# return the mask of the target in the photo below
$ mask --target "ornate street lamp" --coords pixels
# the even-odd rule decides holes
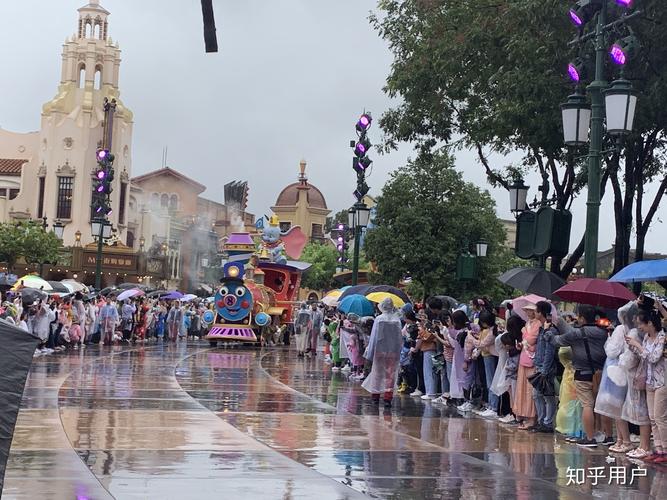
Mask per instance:
[[[620,79],[613,82],[610,88],[604,90],[605,102],[607,133],[621,136],[630,134],[632,132],[637,102],[637,93],[633,88],[629,81]]]
[[[487,256],[488,247],[488,243],[484,240],[481,240],[476,243],[476,249],[477,257],[481,257],[483,258]]]
[[[348,211],[348,227],[352,229],[356,228],[356,212],[354,208],[350,208]]]
[[[514,181],[508,188],[508,190],[510,197],[510,210],[516,215],[527,210],[527,197],[529,186],[525,186],[523,179],[519,178]]]
[[[144,250],[145,244],[145,240],[144,236],[141,236],[139,240],[140,251],[143,252]]]
[[[371,209],[364,204],[361,204],[356,207],[357,217],[357,225],[362,229],[367,227],[370,221]]]
[[[576,90],[574,94],[570,95],[566,103],[561,104],[562,120],[563,125],[564,143],[568,146],[575,147],[585,145],[588,141],[588,135],[590,126],[591,114],[591,107],[587,102],[586,97]]]
[[[53,231],[58,238],[62,240],[63,238],[64,230],[65,226],[60,220],[54,222],[53,227]]]

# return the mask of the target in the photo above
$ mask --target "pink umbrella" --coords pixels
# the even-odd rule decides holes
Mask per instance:
[[[581,278],[562,287],[553,293],[566,301],[614,309],[618,308],[636,299],[636,296],[623,285],[623,284],[595,278]]]
[[[512,300],[513,311],[523,319],[527,321],[527,316],[523,308],[530,304],[534,305],[541,301],[547,301],[547,299],[541,296],[533,294],[522,296]],[[551,304],[552,309],[551,313],[553,318],[557,317],[557,311],[554,305]]]
[[[137,296],[140,296],[145,294],[146,293],[139,289],[131,289],[121,292],[117,297],[117,301],[122,301],[129,298]]]

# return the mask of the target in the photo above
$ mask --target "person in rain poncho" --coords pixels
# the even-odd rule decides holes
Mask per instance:
[[[295,325],[295,336],[297,347],[297,357],[304,357],[308,341],[308,337],[312,322],[312,315],[306,303],[302,303],[296,316]]]
[[[385,407],[390,407],[397,380],[400,362],[400,354],[403,342],[400,319],[391,300],[387,298],[378,305],[382,314],[376,318],[371,332],[371,336],[364,357],[372,362],[371,371],[361,386],[371,393],[374,401],[379,402],[380,394],[384,393]]]

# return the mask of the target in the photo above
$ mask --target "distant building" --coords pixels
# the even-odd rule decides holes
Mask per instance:
[[[204,185],[169,167],[165,167],[131,179],[130,206],[128,228],[128,246],[136,250],[145,251],[150,254],[166,256],[166,280],[168,286],[190,291],[209,281],[206,269],[214,267],[221,252],[223,239],[232,232],[251,232],[254,228],[254,215],[245,212],[245,205],[232,207],[200,196],[207,189]]]
[[[501,222],[505,231],[506,236],[505,241],[505,245],[508,249],[515,250],[517,229],[516,228],[516,220],[501,219]]]
[[[284,231],[297,224],[311,241],[325,241],[325,234],[324,230],[327,217],[331,212],[321,191],[315,186],[309,183],[305,172],[306,168],[306,162],[301,160],[298,181],[287,186],[281,191],[275,204],[271,209],[278,217],[280,221],[281,229]]]
[[[597,257],[597,267],[598,275],[605,277],[611,275],[615,266],[615,247],[613,244],[610,249],[598,252]],[[573,269],[571,279],[577,275],[583,277],[585,274],[584,260],[582,258]],[[667,259],[667,255],[656,253],[644,252],[644,260],[652,260]],[[634,248],[630,250],[629,261],[630,263],[634,262],[636,252]]]

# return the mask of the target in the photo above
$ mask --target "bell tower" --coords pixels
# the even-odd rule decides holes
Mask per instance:
[[[56,96],[42,107],[39,160],[39,173],[44,193],[41,212],[51,220],[60,219],[65,225],[64,245],[73,245],[75,232],[80,231],[84,245],[92,239],[90,226],[91,214],[92,176],[97,166],[96,151],[102,142],[104,131],[104,100],[116,102],[112,131],[113,140],[111,150],[116,159],[114,165],[116,173],[111,196],[112,215],[111,220],[123,240],[127,222],[125,218],[131,172],[131,159],[133,115],[120,99],[119,80],[121,53],[118,44],[109,37],[109,12],[101,6],[99,0],[87,0],[87,4],[78,9],[78,18],[75,34],[67,38],[63,46],[61,77]]]

